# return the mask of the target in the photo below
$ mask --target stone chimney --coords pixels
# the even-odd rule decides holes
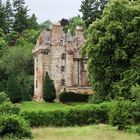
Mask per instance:
[[[78,37],[79,36],[83,36],[84,35],[84,31],[82,27],[81,26],[77,26],[76,29],[76,36]]]
[[[61,26],[60,23],[55,23],[54,25],[53,23],[51,34],[51,41],[53,41],[60,40],[63,35],[64,34]]]

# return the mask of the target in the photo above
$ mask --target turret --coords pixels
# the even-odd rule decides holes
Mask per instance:
[[[43,100],[43,84],[46,72],[50,70],[50,31],[46,30],[44,31],[40,34],[39,38],[35,47],[32,51],[34,58],[34,97],[33,97],[35,101],[42,102]]]

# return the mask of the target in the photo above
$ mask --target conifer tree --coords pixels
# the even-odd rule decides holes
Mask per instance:
[[[2,0],[0,0],[0,28],[4,30],[2,31],[5,31],[5,24],[6,26],[5,19],[6,19],[5,8],[4,3],[3,5]]]
[[[14,21],[13,26],[14,31],[19,32],[21,33],[23,30],[28,29],[28,17],[27,13],[28,11],[27,7],[23,6],[25,5],[25,0],[14,0],[13,3],[14,10],[15,14],[14,12],[14,19],[15,17]]]
[[[52,102],[56,97],[56,93],[54,85],[53,80],[50,79],[48,74],[46,71],[46,74],[43,86],[43,97],[45,101]]]
[[[35,14],[31,14],[33,15],[29,18],[28,19],[28,29],[37,29],[38,28],[37,17],[36,18]]]
[[[10,99],[13,103],[20,102],[22,99],[22,95],[21,88],[19,84],[13,75],[12,74],[8,77],[7,86],[8,95]]]
[[[8,33],[12,31],[13,25],[13,15],[14,17],[13,13],[12,4],[11,6],[10,0],[7,0],[5,6],[5,10],[6,16],[5,20],[6,24],[5,32]]]
[[[102,14],[104,8],[108,1],[109,0],[83,0],[81,6],[80,12],[81,12],[83,16],[82,17],[85,22],[85,23],[88,28],[89,24],[91,24],[94,20],[95,22],[96,18],[100,18],[100,17]]]

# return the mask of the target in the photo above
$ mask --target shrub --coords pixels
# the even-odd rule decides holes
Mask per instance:
[[[0,92],[0,104],[1,104],[6,101],[9,101],[9,99],[6,94],[5,92]]]
[[[132,118],[133,118],[132,114],[133,106],[132,108],[132,103],[130,101],[120,100],[118,101],[114,101],[114,104],[110,110],[109,115],[109,121],[111,125],[116,126],[117,126],[119,130],[123,130],[123,129],[127,128],[127,126],[131,124],[133,122]]]
[[[10,99],[13,103],[20,102],[22,99],[21,87],[20,87],[19,83],[18,83],[13,75],[10,75],[8,79],[7,84],[8,95]]]
[[[48,112],[42,111],[38,111],[24,112],[23,111],[21,115],[27,120],[28,120],[31,126],[37,126],[35,127],[44,126],[71,126],[80,125],[78,126],[89,124],[100,123],[104,123],[108,122],[108,115],[109,107],[110,107],[108,103],[102,103],[104,104],[96,105],[91,105],[77,106],[70,109],[64,109],[53,111],[46,111]]]
[[[43,98],[45,101],[52,102],[56,97],[56,93],[54,85],[53,80],[50,79],[48,74],[46,71],[46,74],[43,86]]]
[[[136,131],[140,137],[140,126],[138,126],[136,130]]]
[[[83,94],[71,92],[62,92],[61,94],[60,92],[59,99],[62,103],[76,102],[87,102],[88,100],[90,95],[86,94]]]
[[[89,99],[88,102],[90,103],[99,104],[97,103],[101,103],[106,99],[104,99],[100,96],[98,94],[94,93]]]
[[[0,113],[3,114],[19,114],[20,108],[10,102],[5,102],[2,104],[0,104]]]
[[[132,96],[133,100],[137,102],[139,105],[140,103],[140,86],[136,85],[137,86],[132,86],[131,90],[132,94]]]
[[[30,132],[28,123],[20,116],[14,115],[5,114],[7,115],[0,115],[0,137],[9,136],[13,135],[19,138],[30,137],[31,137],[31,132]]]

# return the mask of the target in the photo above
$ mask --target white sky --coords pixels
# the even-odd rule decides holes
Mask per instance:
[[[38,19],[38,22],[41,23],[44,21],[48,20],[48,19],[53,22],[55,22],[62,19],[63,18],[67,18],[67,19],[71,17],[76,16],[79,14],[82,14],[79,11],[81,3],[82,0],[25,0],[26,4],[30,10],[29,12],[30,16],[32,13],[36,13],[35,14]]]

